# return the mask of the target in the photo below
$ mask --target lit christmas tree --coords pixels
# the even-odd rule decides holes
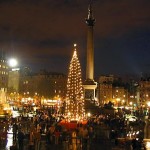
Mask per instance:
[[[71,120],[75,120],[82,121],[85,115],[84,102],[83,90],[81,74],[81,68],[80,63],[77,56],[76,45],[75,43],[74,46],[74,51],[73,56],[70,63],[68,78],[67,83],[67,88],[66,101],[66,105],[65,114],[69,121]]]

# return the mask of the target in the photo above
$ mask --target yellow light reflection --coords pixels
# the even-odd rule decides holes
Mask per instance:
[[[146,142],[146,148],[149,149],[150,149],[150,142]]]

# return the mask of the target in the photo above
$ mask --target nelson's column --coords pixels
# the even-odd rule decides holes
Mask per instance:
[[[93,16],[92,10],[92,6],[90,3],[88,10],[88,16],[86,20],[87,28],[87,57],[86,64],[87,62],[86,67],[86,79],[83,86],[84,88],[85,101],[86,100],[94,100],[95,102],[95,91],[97,86],[97,82],[94,81],[94,44],[93,29],[95,22],[95,20]]]

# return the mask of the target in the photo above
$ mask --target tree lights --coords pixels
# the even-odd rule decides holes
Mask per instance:
[[[80,63],[78,59],[76,48],[76,44],[74,44],[74,51],[73,56],[70,63],[68,78],[67,83],[67,88],[66,101],[66,105],[65,114],[66,118],[70,121],[71,120],[75,120],[82,121],[85,115],[84,103],[83,90],[81,75],[81,68]]]

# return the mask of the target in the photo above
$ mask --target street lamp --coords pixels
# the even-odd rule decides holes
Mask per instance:
[[[148,107],[150,107],[150,101],[148,102],[147,103]]]
[[[16,67],[18,63],[16,59],[15,58],[11,58],[8,62],[9,66],[13,68],[14,67]]]
[[[87,114],[88,117],[91,117],[91,113],[89,111]]]
[[[134,102],[131,102],[129,103],[132,108],[133,103]]]

